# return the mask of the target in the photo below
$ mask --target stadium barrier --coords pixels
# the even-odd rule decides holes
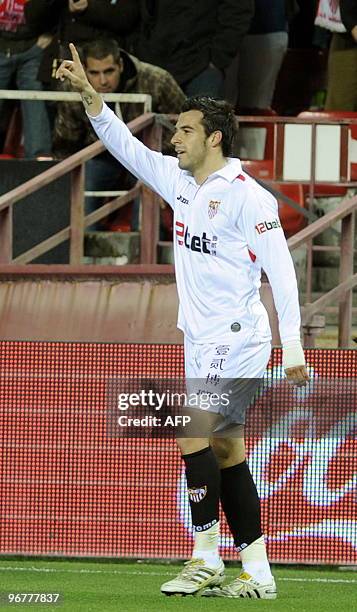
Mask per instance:
[[[172,265],[148,265],[105,266],[91,265],[74,266],[37,264],[32,266],[0,266],[0,340],[63,341],[75,342],[156,343],[183,344],[183,334],[177,327],[178,298],[175,277]],[[281,345],[277,318],[270,285],[264,281],[260,291],[262,301],[268,312],[274,345]]]
[[[155,380],[183,378],[183,350],[181,345],[147,344],[113,344],[0,341],[1,474],[0,483],[0,554],[5,555],[47,555],[149,558],[188,558],[191,552],[192,536],[182,463],[173,439],[156,439],[149,434],[140,438],[108,436],[106,426],[108,381],[132,377]],[[249,463],[257,483],[262,502],[263,520],[270,557],[273,562],[352,565],[357,563],[356,467],[357,389],[357,350],[306,350],[312,380],[307,388],[295,391],[283,379],[280,350],[274,348],[263,389],[250,411],[246,432]],[[236,555],[224,520],[220,547],[225,559],[235,559]]]

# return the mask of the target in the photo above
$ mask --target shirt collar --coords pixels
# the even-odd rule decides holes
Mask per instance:
[[[218,175],[230,182],[233,182],[238,176],[242,171],[241,161],[237,158],[228,158],[228,164],[222,168],[211,175],[212,176]]]
[[[219,176],[232,183],[238,176],[242,171],[241,161],[237,158],[228,158],[228,163],[223,167],[209,176],[212,177]],[[192,174],[188,170],[183,170],[183,173],[188,180],[192,183],[197,184]]]

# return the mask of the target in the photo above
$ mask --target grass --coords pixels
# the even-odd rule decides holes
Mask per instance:
[[[353,608],[356,595],[357,577],[351,572],[334,569],[300,569],[280,567],[274,569],[279,595],[277,600],[273,601],[210,599],[194,597],[167,597],[160,594],[160,585],[174,575],[181,566],[152,563],[119,563],[80,561],[21,560],[0,560],[0,574],[1,610],[25,610],[34,609],[76,612],[86,611],[111,612],[127,612],[131,611],[144,612],[175,611],[206,612],[222,610],[251,610],[264,610],[284,612],[330,612],[350,612]],[[57,605],[33,604],[4,604],[4,596],[5,592],[38,593],[62,593],[62,602]],[[237,569],[229,565],[226,572],[228,577],[237,576]]]

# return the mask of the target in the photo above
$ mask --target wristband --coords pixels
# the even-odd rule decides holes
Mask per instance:
[[[283,365],[284,369],[286,369],[305,365],[305,358],[303,349],[300,340],[296,340],[294,341],[290,341],[283,345]]]

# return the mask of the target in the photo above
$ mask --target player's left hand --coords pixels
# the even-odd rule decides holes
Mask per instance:
[[[306,386],[310,378],[305,365],[291,367],[285,369],[286,378],[289,383],[299,387]]]

